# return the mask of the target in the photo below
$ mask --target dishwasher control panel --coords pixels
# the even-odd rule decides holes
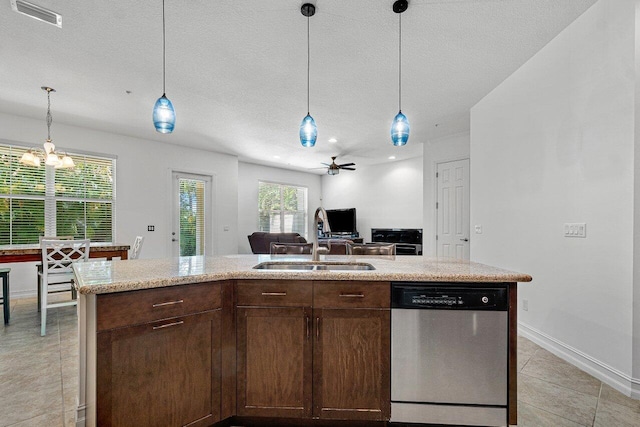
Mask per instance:
[[[449,309],[506,311],[508,307],[508,287],[458,286],[447,286],[443,284],[429,284],[402,282],[393,282],[392,287],[392,308],[425,309]]]

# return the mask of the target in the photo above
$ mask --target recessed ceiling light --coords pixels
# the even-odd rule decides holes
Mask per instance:
[[[331,138],[327,141],[330,143],[337,143],[337,139],[335,138]]]
[[[278,155],[274,155],[273,158],[276,159],[280,159],[280,156]]]
[[[396,159],[396,156],[389,156],[388,158],[389,160],[393,160]]]

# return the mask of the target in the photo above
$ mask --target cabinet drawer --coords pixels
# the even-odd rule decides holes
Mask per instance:
[[[241,280],[237,282],[237,305],[240,306],[311,306],[313,298],[312,285],[312,281],[279,281],[275,280],[271,281],[263,280]]]
[[[97,296],[97,330],[102,331],[120,327],[133,325],[221,308],[222,304],[221,291],[221,283],[210,282],[205,283],[149,289],[109,294],[102,294]]]
[[[316,281],[314,284],[314,308],[390,308],[390,283],[386,282],[356,282],[334,281]]]

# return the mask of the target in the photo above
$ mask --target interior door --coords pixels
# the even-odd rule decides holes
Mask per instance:
[[[212,188],[212,177],[208,176],[178,172],[173,171],[172,175],[173,189],[173,226],[171,238],[173,256],[187,256],[212,255]]]
[[[470,256],[470,247],[469,240],[470,236],[469,179],[469,159],[460,160],[437,164],[437,201],[436,206],[437,228],[437,247],[436,251],[438,257],[447,257],[468,260]]]

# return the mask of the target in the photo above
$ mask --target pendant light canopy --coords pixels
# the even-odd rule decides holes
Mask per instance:
[[[399,77],[398,81],[399,91],[399,111],[393,121],[391,128],[391,138],[393,145],[398,146],[406,145],[409,137],[410,127],[407,117],[401,112],[401,89],[402,75],[401,71],[402,55],[402,36],[401,17],[403,12],[407,10],[408,6],[408,0],[396,0],[393,5],[393,11],[398,14],[399,18]]]
[[[175,111],[172,103],[166,96],[165,84],[166,80],[165,76],[166,62],[165,33],[165,1],[163,0],[162,4],[163,32],[163,94],[156,102],[153,111],[153,121],[157,132],[164,133],[170,133],[174,130],[175,124]]]
[[[41,87],[41,89],[47,92],[48,105],[46,119],[48,134],[47,138],[43,146],[44,150],[36,149],[31,149],[24,153],[19,162],[29,166],[40,167],[42,160],[46,165],[53,166],[57,169],[64,168],[74,168],[75,166],[73,159],[66,154],[60,154],[55,151],[55,146],[52,142],[50,134],[50,130],[52,122],[52,118],[50,104],[50,93],[56,91],[53,88],[45,86]]]
[[[315,14],[315,5],[308,3],[304,3],[301,8],[301,12],[303,16],[307,17],[307,102],[308,112],[302,121],[299,132],[301,144],[305,147],[312,147],[315,145],[317,138],[317,129],[315,121],[310,114],[309,102],[310,96],[310,21],[310,17]]]

